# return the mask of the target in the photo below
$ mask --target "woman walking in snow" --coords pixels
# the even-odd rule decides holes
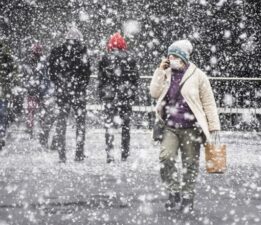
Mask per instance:
[[[193,211],[193,202],[195,189],[196,179],[198,175],[199,167],[200,145],[206,141],[215,140],[220,128],[220,123],[214,97],[207,75],[189,60],[193,49],[192,44],[187,40],[180,40],[173,43],[168,49],[168,58],[163,60],[154,73],[150,86],[150,93],[153,98],[157,99],[156,112],[156,119],[162,121],[164,125],[163,137],[161,143],[160,159],[161,167],[160,172],[162,180],[169,192],[169,198],[165,206],[168,210],[177,209],[177,204],[181,204],[181,211],[186,212]],[[182,162],[182,181],[179,180],[177,165],[178,150],[180,150]]]

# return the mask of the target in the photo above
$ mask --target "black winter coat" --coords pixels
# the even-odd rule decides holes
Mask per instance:
[[[135,99],[138,86],[139,76],[136,61],[133,56],[129,52],[125,51],[113,51],[102,56],[102,58],[99,62],[98,85],[98,92],[100,99],[107,102],[117,100],[122,103],[132,103]]]
[[[9,48],[2,43],[0,41],[0,99],[3,99],[10,98],[12,94],[12,88],[18,84],[17,73],[17,69],[14,63],[14,61],[9,49]]]
[[[89,82],[91,72],[90,67],[90,62],[87,53],[87,48],[80,41],[72,40],[67,40],[64,44],[58,47],[54,48],[51,52],[49,60],[49,69],[51,81],[54,83],[57,88],[61,88],[62,91],[67,93],[71,91],[78,92],[84,91]]]

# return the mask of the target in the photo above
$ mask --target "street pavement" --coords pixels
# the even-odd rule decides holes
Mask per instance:
[[[104,131],[100,129],[89,130],[86,135],[86,152],[87,158],[82,163],[74,162],[75,136],[73,126],[67,132],[67,153],[68,163],[59,165],[57,152],[41,148],[36,138],[30,139],[25,133],[15,130],[9,134],[6,147],[0,153],[0,225],[21,225],[38,224],[58,225],[81,224],[99,225],[162,224],[195,225],[199,224],[210,225],[250,225],[261,224],[261,159],[260,136],[255,133],[244,133],[226,132],[222,133],[222,142],[227,144],[228,168],[225,174],[208,174],[205,169],[204,153],[201,149],[200,172],[196,189],[195,210],[192,214],[183,214],[177,211],[167,212],[164,207],[165,202],[168,197],[160,181],[158,160],[159,146],[152,144],[149,130],[133,130],[131,134],[132,139],[131,146],[131,155],[127,162],[120,162],[120,136],[117,130],[116,135],[114,155],[116,159],[115,164],[106,164],[104,137]]]

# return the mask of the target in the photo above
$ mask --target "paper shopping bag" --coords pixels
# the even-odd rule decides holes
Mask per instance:
[[[222,144],[222,145],[215,146],[214,144],[207,143],[205,146],[205,153],[206,165],[206,169],[208,173],[224,173],[226,169],[226,145]]]

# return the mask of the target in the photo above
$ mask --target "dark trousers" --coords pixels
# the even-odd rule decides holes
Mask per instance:
[[[85,129],[86,113],[86,93],[83,92],[73,95],[63,94],[65,95],[57,96],[57,103],[59,114],[58,112],[57,121],[56,132],[57,138],[56,142],[58,147],[58,151],[60,159],[62,159],[66,158],[65,154],[66,150],[66,125],[67,119],[71,109],[73,109],[75,114],[76,124],[76,157],[83,157],[84,155],[85,133],[86,127]]]
[[[130,118],[132,113],[132,109],[130,105],[130,104],[117,105],[116,107],[112,102],[107,102],[106,101],[104,110],[105,118],[105,132],[106,148],[106,152],[108,153],[113,149],[114,145],[114,136],[111,130],[115,125],[115,115],[119,114],[120,117],[122,121],[121,125],[122,129],[121,140],[121,147],[122,157],[128,157],[129,153],[130,137]]]
[[[29,96],[31,95],[27,96],[27,114],[26,123],[28,131],[32,136],[33,134],[33,130],[35,121],[35,117],[37,110],[39,107],[39,98],[36,96]]]
[[[56,115],[55,111],[56,107],[54,104],[46,104],[43,102],[41,102],[39,106],[40,108],[40,117],[39,119],[40,123],[41,131],[39,135],[39,140],[42,146],[43,146],[47,147],[51,129],[56,119]],[[53,140],[53,143],[55,143],[56,140]],[[55,135],[54,138],[55,139]]]

